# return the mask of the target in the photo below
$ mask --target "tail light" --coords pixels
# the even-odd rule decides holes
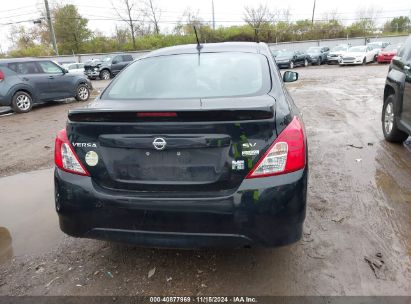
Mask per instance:
[[[305,144],[304,131],[302,123],[297,117],[294,117],[290,124],[283,130],[267,151],[249,173],[246,178],[253,178],[264,177],[288,173],[304,168],[306,159],[305,152]]]
[[[58,168],[67,172],[76,174],[81,175],[89,176],[89,174],[79,160],[72,147],[68,139],[67,134],[65,128],[64,130],[59,131],[56,138],[55,143],[55,164]]]
[[[0,70],[0,82],[1,82],[5,79],[5,75],[3,71]]]

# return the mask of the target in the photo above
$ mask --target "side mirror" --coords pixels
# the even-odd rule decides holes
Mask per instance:
[[[294,82],[298,80],[298,74],[297,72],[289,71],[285,71],[283,75],[283,81],[286,82]]]
[[[120,61],[117,60],[114,60],[113,59],[112,64],[116,64]]]
[[[67,69],[63,68],[62,69],[63,74],[69,73],[69,71]]]

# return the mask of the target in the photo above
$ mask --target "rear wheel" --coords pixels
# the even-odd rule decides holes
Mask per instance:
[[[102,79],[105,80],[109,80],[111,76],[110,71],[106,70],[102,70],[104,71],[101,71],[99,76],[101,80]]]
[[[294,62],[292,61],[290,61],[289,66],[290,69],[293,69],[294,67]]]
[[[17,91],[14,95],[12,99],[12,107],[15,113],[26,113],[30,111],[32,107],[33,101],[31,95],[26,92],[22,91]]]
[[[84,84],[80,84],[77,88],[75,99],[78,101],[86,101],[89,99],[90,93],[88,86]]]
[[[382,117],[382,127],[384,136],[387,141],[392,142],[400,143],[408,138],[408,134],[398,129],[397,124],[397,119],[395,115],[395,100],[394,95],[389,95],[385,101],[383,106]]]

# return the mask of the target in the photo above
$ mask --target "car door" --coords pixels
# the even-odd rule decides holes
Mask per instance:
[[[122,55],[123,63],[124,64],[123,68],[128,65],[128,64],[134,60],[134,58],[130,55],[126,54],[128,55]]]
[[[50,96],[49,85],[49,81],[48,76],[43,74],[40,68],[35,61],[29,61],[27,62],[19,62],[9,63],[8,66],[10,69],[17,73],[22,82],[22,84],[27,86],[33,91],[34,95],[34,99],[35,101],[48,99]]]
[[[324,47],[322,50],[323,61],[326,61],[327,59],[328,53],[329,55],[330,49],[328,47]]]
[[[372,62],[374,59],[375,54],[372,48],[371,47],[367,47],[366,50],[366,61],[368,62]]]
[[[123,60],[121,55],[116,55],[112,60],[111,67],[111,71],[113,75],[115,75],[119,73],[124,66]]]
[[[77,74],[80,75],[84,75],[84,63],[78,63],[77,66]]]
[[[301,65],[303,61],[302,59],[302,55],[300,51],[295,51],[295,64],[297,65]]]
[[[64,73],[61,67],[51,61],[38,61],[38,65],[40,66],[42,73],[48,76],[49,84],[50,99],[60,99],[70,97],[72,97],[74,90],[72,83],[73,77],[70,73]]]

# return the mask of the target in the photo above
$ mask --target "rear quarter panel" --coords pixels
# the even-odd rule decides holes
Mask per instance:
[[[0,84],[0,104],[6,106],[11,105],[13,95],[18,91],[21,90],[27,91],[32,97],[34,101],[37,96],[36,96],[34,88],[27,84],[22,81],[18,74],[4,66],[0,66],[0,70],[1,69],[5,75],[5,79]]]

